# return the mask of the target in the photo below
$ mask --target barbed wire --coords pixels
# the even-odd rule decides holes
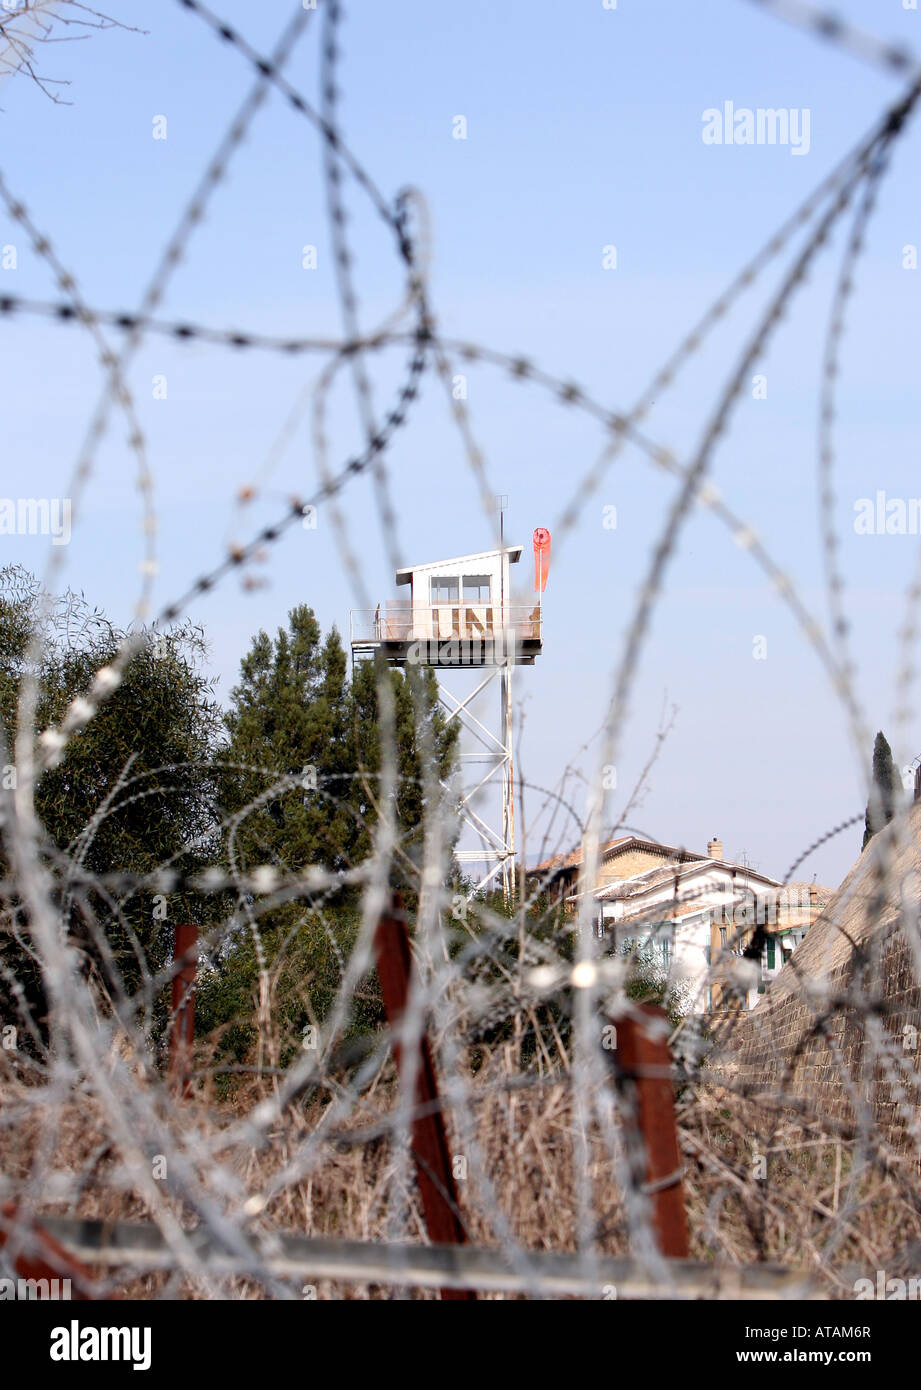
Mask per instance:
[[[889,43],[841,18],[832,11],[821,9],[803,0],[747,0],[813,35],[823,41],[901,77],[907,76],[919,70],[919,61],[910,49],[900,44]]]
[[[88,304],[50,238],[0,178],[0,197],[51,274],[62,301],[0,295],[0,322],[28,316],[89,331],[105,378],[75,467],[75,493],[85,493],[113,405],[125,412],[143,496],[144,559],[134,630],[109,636],[116,647],[56,721],[39,719],[43,665],[61,632],[40,623],[27,653],[12,765],[17,783],[1,791],[0,949],[0,980],[9,1012],[0,1026],[27,1041],[0,1049],[0,1181],[24,1210],[63,1200],[72,1213],[116,1223],[141,1212],[157,1229],[155,1262],[126,1230],[127,1266],[146,1294],[239,1293],[242,1280],[271,1297],[292,1298],[291,1260],[317,1260],[316,1249],[290,1246],[290,1228],[374,1239],[379,1270],[425,1236],[414,1180],[413,1130],[422,1115],[440,1114],[463,1171],[461,1200],[441,1192],[474,1249],[498,1243],[507,1281],[481,1266],[482,1286],[547,1297],[559,1287],[539,1249],[571,1253],[567,1288],[600,1291],[612,1255],[631,1250],[630,1285],[675,1295],[689,1271],[663,1258],[652,1227],[650,1185],[635,1168],[629,1105],[612,1081],[603,1030],[632,1016],[661,924],[694,907],[681,880],[682,845],[656,883],[657,899],[624,914],[608,939],[599,888],[607,840],[603,769],[615,765],[663,577],[695,508],[708,510],[769,579],[841,700],[871,809],[866,722],[858,701],[834,518],[834,425],[844,329],[880,188],[921,93],[915,58],[797,0],[755,0],[766,9],[913,84],[751,258],[662,362],[632,409],[618,410],[525,357],[440,333],[429,284],[429,236],[423,196],[408,188],[388,199],[343,139],[341,104],[341,3],[329,0],[320,19],[320,106],[311,104],[283,73],[311,14],[300,5],[268,57],[199,0],[178,0],[250,68],[254,82],[207,163],[134,310]],[[338,501],[354,479],[369,474],[386,554],[399,567],[399,481],[386,458],[433,366],[484,514],[491,513],[491,484],[469,403],[451,392],[454,359],[500,372],[599,424],[604,442],[595,464],[569,488],[553,537],[562,546],[624,446],[677,483],[632,610],[602,729],[581,749],[598,755],[582,812],[567,789],[574,765],[550,788],[518,776],[522,824],[526,796],[552,807],[537,869],[523,877],[513,902],[469,891],[456,874],[457,786],[441,787],[431,711],[413,671],[407,674],[420,774],[401,771],[394,686],[377,678],[380,768],[318,776],[308,794],[368,836],[352,863],[300,863],[296,846],[271,847],[258,820],[303,792],[302,774],[224,756],[136,769],[132,754],[68,844],[56,844],[36,813],[36,790],[99,720],[137,658],[198,599],[245,570],[318,506],[327,506],[344,575],[364,598],[363,568]],[[809,856],[864,818],[852,815],[810,843],[778,881],[734,865],[721,905],[733,937],[689,983],[655,965],[653,987],[671,1006],[670,1038],[682,1085],[678,1114],[695,1247],[721,1279],[728,1267],[779,1259],[841,1291],[847,1260],[883,1250],[872,1216],[896,1211],[905,1229],[920,1230],[921,1211],[897,1137],[877,1124],[865,1081],[878,1072],[910,1145],[919,1141],[918,1053],[900,1042],[901,1005],[887,994],[871,933],[895,923],[918,967],[917,894],[901,891],[916,834],[902,809],[824,914],[829,952],[846,942],[853,968],[847,977],[791,959],[786,988],[803,1008],[800,1035],[778,1039],[769,1012],[728,1007],[708,1038],[706,996],[716,988],[747,1001],[759,972],[744,919],[756,879],[777,897]],[[317,484],[191,580],[151,619],[156,526],[151,467],[127,382],[131,361],[149,334],[184,345],[320,359],[319,375],[300,391],[264,463],[236,497],[240,511],[262,493],[305,413],[311,410]],[[271,88],[319,137],[342,336],[277,335],[161,317],[168,282]],[[820,371],[819,519],[832,621],[829,639],[757,532],[707,479],[747,375],[849,211],[854,214],[834,288]],[[188,962],[147,951],[131,912],[161,898],[168,928],[192,901],[201,912],[198,992],[221,986],[229,953],[248,942],[254,959],[249,998],[194,1045],[192,1096],[162,1078],[163,1040],[188,1002],[188,988],[164,1002]],[[118,817],[172,800],[185,774],[246,776],[259,785],[242,810],[214,815],[213,844],[192,844],[144,869],[92,857]],[[760,276],[788,250],[792,258],[750,332],[685,463],[646,430],[646,417]],[[343,183],[346,174],[391,233],[403,295],[377,327],[363,327]],[[376,930],[388,910],[412,925],[414,975],[401,1021],[356,1027],[376,957]],[[764,1188],[752,1176],[752,1138],[773,1153],[848,1144],[849,1170],[830,1187],[820,1166]],[[793,1094],[797,1066],[819,1044],[855,1118],[825,1114],[821,1095]],[[328,423],[327,400],[341,373],[351,378],[362,447],[343,459]],[[900,731],[908,729],[921,569],[908,590],[898,679]],[[59,556],[39,588],[14,573],[0,598],[28,615],[50,614]],[[393,350],[408,356],[391,409],[376,409],[375,365]],[[441,1099],[419,1103],[414,1071],[424,1035],[434,1040]],[[667,728],[610,828],[626,834]],[[322,937],[331,984],[295,953],[302,932]],[[331,1294],[375,1282],[370,1254],[353,1254],[353,1278],[328,1285]],[[757,1080],[725,1059],[763,1039]],[[397,797],[412,789],[423,810],[411,831],[397,819]],[[842,1018],[860,1030],[863,1060],[855,1066],[838,1036]],[[94,653],[92,624],[65,634],[68,650]],[[30,1228],[19,1219],[2,1227],[21,1246]],[[801,934],[816,927],[810,899],[796,925]]]

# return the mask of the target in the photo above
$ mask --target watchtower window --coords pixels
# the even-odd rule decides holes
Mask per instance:
[[[455,576],[433,576],[430,581],[432,603],[444,603],[457,602],[459,598],[459,578]]]
[[[491,594],[490,575],[471,575],[463,577],[463,598],[465,602],[489,603]]]

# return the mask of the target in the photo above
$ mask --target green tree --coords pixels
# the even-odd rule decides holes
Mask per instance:
[[[417,854],[430,801],[421,769],[431,767],[433,786],[450,775],[457,729],[444,721],[431,671],[405,673],[362,663],[348,679],[346,655],[335,627],[324,638],[313,611],[303,604],[293,609],[274,639],[260,631],[244,659],[225,719],[228,738],[221,757],[220,789],[227,861],[242,871],[268,863],[288,873],[316,865],[341,873],[367,858],[380,808],[382,742],[378,681],[388,682],[392,694],[397,773],[394,807],[403,865]],[[201,1035],[219,1030],[218,1052],[243,1062],[252,1052],[260,1012],[271,1028],[272,1061],[284,1066],[300,1047],[304,1029],[318,1026],[329,1012],[361,922],[357,891],[344,888],[264,910],[258,900],[245,896],[237,906],[239,924],[214,960],[198,991],[197,1025]],[[355,999],[351,1030],[363,1033],[380,1018],[380,998],[373,983]]]
[[[871,838],[893,818],[898,804],[901,782],[895,767],[890,746],[882,731],[876,733],[873,752],[872,769],[872,784],[866,811],[862,849],[866,848]]]
[[[389,680],[392,697],[397,766],[395,817],[401,836],[401,850],[411,859],[418,859],[426,816],[431,807],[423,768],[427,768],[434,788],[449,780],[456,759],[458,730],[457,722],[447,723],[438,699],[436,681],[431,667],[385,671],[369,661],[358,666],[351,683],[349,720],[356,774],[353,786],[353,810],[362,820],[364,832],[360,842],[363,856],[370,848],[370,830],[377,817],[373,802],[369,803],[369,791],[377,803],[377,779],[382,767],[379,681]],[[408,885],[411,899],[413,885]]]
[[[659,945],[647,937],[626,939],[620,943],[617,953],[629,959],[629,969],[624,991],[629,999],[663,1007],[672,1026],[676,1026],[688,1013],[691,1007],[691,992],[688,983],[680,978],[671,979]]]
[[[101,1000],[134,994],[145,977],[170,959],[173,923],[202,908],[180,894],[159,897],[152,888],[115,894],[75,886],[76,879],[107,874],[147,875],[165,863],[187,873],[211,861],[218,844],[212,761],[220,730],[220,710],[213,697],[213,683],[201,672],[206,650],[202,631],[187,623],[144,644],[125,669],[122,680],[86,726],[71,736],[59,760],[39,774],[34,791],[35,807],[47,838],[45,853],[59,885],[61,910],[71,938],[82,948],[86,971],[98,980]],[[98,670],[113,663],[125,634],[73,592],[49,601],[34,578],[17,566],[0,571],[0,720],[9,760],[5,783],[16,776],[12,761],[19,696],[34,634],[44,638],[37,676],[36,734],[59,724],[72,700],[88,691]],[[40,962],[33,956],[28,923],[14,898],[0,920],[0,1001],[7,1017],[14,1008],[15,981],[35,1019],[45,1014]]]
[[[492,997],[494,1003],[483,1015],[475,1014],[464,1030],[472,1066],[477,1069],[499,1045],[515,1045],[516,1063],[523,1071],[535,1064],[565,1065],[565,1054],[571,1040],[575,990],[564,984],[549,999],[534,999],[525,988],[523,999],[515,984],[529,968],[548,957],[561,961],[574,961],[576,941],[574,920],[567,917],[562,904],[543,894],[522,904],[517,895],[507,902],[501,890],[493,888],[467,899],[472,883],[459,875],[453,886],[465,908],[460,909],[462,925],[455,931],[450,953],[470,985]]]
[[[260,631],[241,663],[241,679],[231,692],[231,704],[223,719],[229,737],[222,751],[221,799],[226,815],[239,818],[230,830],[228,852],[242,868],[270,862],[289,870],[315,863],[341,870],[355,862],[359,832],[342,792],[356,763],[350,726],[346,656],[335,628],[323,642],[319,625],[311,609],[302,605],[290,612],[288,628],[279,630],[274,641]],[[273,783],[291,777],[291,785],[266,801],[265,794]]]
[[[378,680],[389,681],[393,699],[397,770],[395,813],[404,851],[418,841],[428,806],[422,768],[430,765],[435,785],[451,773],[457,735],[456,724],[447,725],[439,706],[432,670],[409,674],[362,663],[348,680],[346,655],[335,626],[324,639],[313,611],[303,604],[290,611],[287,628],[279,629],[274,640],[260,631],[241,663],[241,679],[231,692],[231,705],[224,718],[228,739],[222,751],[221,797],[225,813],[232,821],[227,850],[242,868],[271,862],[286,870],[317,863],[335,871],[352,867],[367,856],[378,811],[378,779],[381,769],[381,725]],[[274,783],[283,783],[268,797]]]

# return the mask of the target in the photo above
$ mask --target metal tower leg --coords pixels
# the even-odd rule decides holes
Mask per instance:
[[[502,867],[503,891],[506,903],[511,905],[513,899],[515,851],[513,734],[512,669],[511,664],[506,664],[501,670],[501,720],[506,756],[503,766],[502,791],[502,832],[507,854]]]
[[[481,840],[480,850],[456,850],[456,857],[460,863],[487,863],[487,871],[471,891],[471,896],[482,889],[501,873],[504,897],[509,904],[513,896],[515,851],[514,820],[513,712],[511,685],[511,663],[495,667],[462,701],[438,681],[439,700],[447,712],[447,723],[456,718],[461,726],[486,751],[459,755],[461,765],[476,763],[490,764],[479,779],[465,777],[460,804],[461,819]],[[500,684],[500,719],[498,737],[471,712],[472,703],[497,676]],[[472,801],[481,789],[495,779],[497,773],[501,773],[501,829],[491,825],[473,808]]]

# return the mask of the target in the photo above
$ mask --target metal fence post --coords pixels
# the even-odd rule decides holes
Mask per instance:
[[[466,1233],[459,1214],[459,1201],[443,1117],[439,1105],[437,1082],[430,1045],[424,1031],[420,1036],[415,1068],[414,1120],[412,1125],[411,1144],[427,1231],[434,1244],[453,1245],[466,1243]],[[410,942],[399,897],[395,894],[388,914],[379,919],[375,940],[377,966],[385,1009],[391,1030],[395,1033],[406,1010],[412,969]],[[476,1298],[475,1290],[441,1288],[442,1300]],[[400,1073],[405,1073],[401,1044],[394,1042],[393,1051]]]
[[[178,1087],[184,1099],[192,1094],[191,1070],[192,1048],[194,1033],[194,987],[197,968],[198,924],[176,924],[174,937],[173,960],[180,967],[172,980],[170,1040],[169,1044],[168,1079]]]
[[[11,1256],[11,1264],[18,1278],[31,1281],[68,1281],[71,1285],[68,1296],[75,1300],[87,1301],[97,1296],[92,1293],[94,1279],[85,1265],[74,1256],[37,1222],[28,1222],[32,1239],[38,1250],[30,1255],[19,1249]],[[17,1202],[0,1204],[0,1249],[5,1248],[11,1230],[21,1217]]]
[[[633,1140],[641,1150],[640,1176],[652,1201],[654,1229],[660,1253],[669,1257],[688,1258],[689,1246],[682,1180],[682,1165],[678,1143],[674,1104],[672,1064],[667,1042],[667,1016],[663,1008],[649,1004],[635,1006],[649,1023],[627,1015],[616,1020],[617,1048],[609,1056],[613,1063],[618,1086],[627,1103],[634,1129]]]

